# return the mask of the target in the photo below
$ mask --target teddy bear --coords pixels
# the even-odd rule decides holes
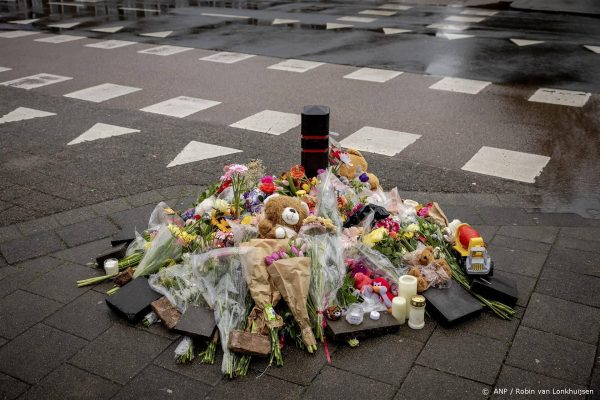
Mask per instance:
[[[273,194],[266,199],[263,217],[260,222],[258,227],[260,238],[279,239],[290,238],[296,236],[309,212],[308,205],[297,198],[277,194]]]
[[[349,180],[352,180],[363,173],[366,173],[369,179],[370,188],[373,190],[379,187],[379,179],[373,174],[367,172],[368,164],[366,160],[363,156],[359,151],[355,149],[350,148],[346,150],[350,160],[350,164],[343,163],[340,165],[339,172],[340,175],[345,177]]]
[[[422,293],[432,285],[444,284],[451,279],[452,272],[446,260],[442,258],[435,258],[433,249],[430,245],[424,248],[408,254],[403,257],[403,262],[410,267],[408,274],[417,277],[417,292]]]

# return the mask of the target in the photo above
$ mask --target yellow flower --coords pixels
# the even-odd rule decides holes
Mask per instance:
[[[412,232],[405,232],[403,235],[405,238],[410,239],[414,236],[414,233]]]
[[[415,223],[413,223],[409,225],[405,228],[405,231],[414,233],[419,231],[419,225]]]
[[[367,246],[372,247],[379,242],[384,239],[385,235],[387,231],[383,226],[372,231],[368,234],[363,237],[363,241]]]
[[[302,189],[307,192],[310,191],[310,185],[306,183],[305,183],[303,184],[302,185]]]
[[[252,224],[253,218],[251,215],[247,215],[241,220],[241,224],[245,225],[249,225]]]
[[[314,186],[318,185],[318,183],[319,183],[317,178],[315,177],[314,176],[311,180],[311,185]]]
[[[297,190],[296,193],[297,196],[300,197],[304,195],[306,195],[307,192],[304,190]]]

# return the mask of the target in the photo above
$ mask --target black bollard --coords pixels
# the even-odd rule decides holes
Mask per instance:
[[[309,177],[317,176],[317,170],[328,168],[329,154],[329,120],[330,112],[329,107],[320,105],[310,105],[304,107],[301,117],[301,145],[302,149],[301,160],[301,164],[305,169],[306,175]]]

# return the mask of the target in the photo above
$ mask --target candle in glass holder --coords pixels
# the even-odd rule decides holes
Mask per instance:
[[[104,267],[106,275],[114,275],[118,274],[119,271],[118,260],[114,258],[108,258],[110,259],[106,259],[104,263]]]
[[[398,296],[393,298],[392,303],[392,314],[394,317],[401,325],[405,323],[406,317],[406,302],[404,298],[400,296]]]
[[[425,324],[424,317],[426,302],[425,296],[418,295],[412,297],[410,305],[410,310],[408,324],[410,328],[415,329],[422,329]]]
[[[405,307],[405,316],[409,315],[410,304],[411,298],[417,294],[417,278],[411,275],[404,275],[399,278],[398,292],[398,296],[403,297],[405,300],[406,309]]]

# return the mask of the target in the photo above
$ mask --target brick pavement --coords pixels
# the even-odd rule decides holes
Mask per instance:
[[[414,331],[405,326],[396,334],[362,341],[358,349],[332,345],[332,365],[327,364],[322,350],[312,356],[289,347],[284,350],[284,368],[266,368],[265,361],[254,361],[248,377],[231,381],[221,378],[219,358],[215,365],[176,365],[172,354],[179,337],[158,326],[131,326],[118,318],[103,303],[108,284],[76,289],[74,281],[100,273],[92,264],[94,256],[109,245],[109,237],[121,229],[144,228],[156,202],[163,199],[176,208],[188,206],[199,189],[193,186],[177,186],[98,204],[0,228],[0,399],[47,399],[86,398],[100,399],[247,398],[360,399],[371,397],[382,399],[479,399],[512,397],[493,392],[503,389],[594,389],[598,399],[600,391],[600,358],[597,350],[600,331],[600,264],[596,258],[600,252],[600,220],[586,219],[574,214],[539,213],[525,200],[492,195],[477,195],[404,193],[409,198],[438,200],[450,218],[457,217],[476,225],[486,238],[499,276],[510,276],[518,281],[519,297],[516,319],[506,322],[487,314],[447,330],[429,319],[424,330]],[[533,398],[585,398],[551,393]]]

